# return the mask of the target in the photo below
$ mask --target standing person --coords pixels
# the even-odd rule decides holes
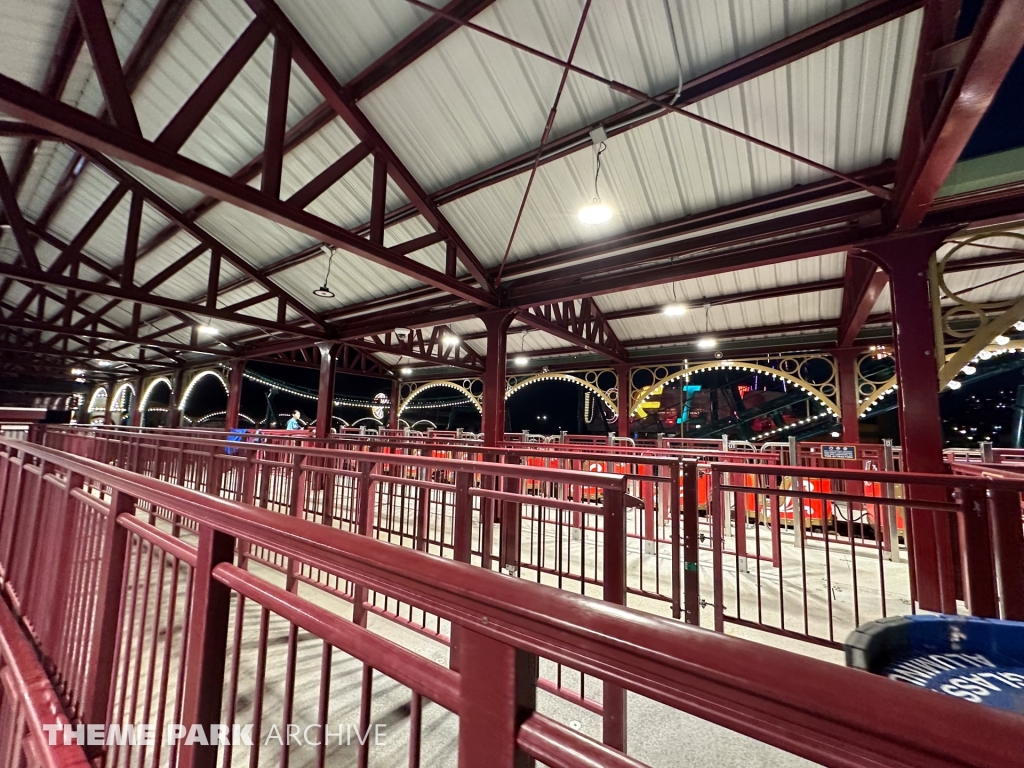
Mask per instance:
[[[298,430],[303,428],[300,420],[301,416],[300,411],[295,410],[286,425],[286,430]]]

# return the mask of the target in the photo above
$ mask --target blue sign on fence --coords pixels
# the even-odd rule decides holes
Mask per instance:
[[[837,459],[854,460],[857,458],[856,453],[856,447],[851,445],[823,445],[821,449],[822,453],[822,458],[827,459]]]

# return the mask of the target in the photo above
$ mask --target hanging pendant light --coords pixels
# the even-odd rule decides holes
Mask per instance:
[[[602,224],[610,220],[612,216],[612,209],[601,202],[598,188],[598,184],[601,167],[601,156],[607,147],[606,143],[607,135],[602,126],[600,126],[590,133],[594,145],[595,157],[594,193],[591,203],[581,208],[577,216],[581,224],[590,225]]]
[[[330,290],[327,284],[330,274],[332,263],[334,250],[326,245],[322,245],[321,250],[327,257],[327,267],[324,279],[323,285],[313,291],[313,295],[324,298],[334,298],[335,294]]]
[[[704,304],[705,314],[705,336],[698,340],[697,346],[702,349],[714,349],[717,345],[717,341],[714,337],[709,335],[709,320],[710,304]]]

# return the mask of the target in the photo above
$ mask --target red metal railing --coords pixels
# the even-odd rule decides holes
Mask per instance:
[[[934,513],[951,516],[958,535],[960,597],[965,611],[978,616],[1024,619],[1024,537],[1022,533],[1021,500],[1024,478],[1007,472],[1003,478],[955,475],[926,475],[800,467],[744,468],[741,475],[732,464],[716,463],[710,466],[712,489],[712,530],[715,625],[720,631],[726,622],[838,647],[842,638],[865,620],[915,611],[915,590],[911,570],[896,570],[889,555],[901,538],[911,552],[914,515]],[[883,536],[864,537],[860,527],[879,526]],[[830,517],[844,524],[828,526]],[[935,488],[937,495],[917,492]],[[785,547],[783,537],[794,541]]]
[[[608,723],[603,745],[544,712],[538,697],[538,669],[547,660],[599,680],[606,693],[625,690],[827,765],[1006,766],[1024,754],[1024,733],[1018,717],[858,672],[473,567],[301,519],[210,496],[44,447],[4,442],[0,451],[0,530],[5,538],[3,590],[23,628],[0,623],[0,635],[16,638],[28,628],[76,722],[152,722],[161,713],[169,723],[259,723],[262,730],[296,721],[320,725],[356,717],[361,727],[374,722],[374,703],[404,701],[403,758],[411,766],[435,762],[456,748],[460,767],[523,765],[523,754],[554,767],[642,765],[625,754],[624,723]],[[459,638],[447,666],[379,635],[365,617],[352,621],[317,595],[239,557],[243,541],[283,556],[294,574],[306,566],[444,618]],[[112,764],[195,766],[232,762],[226,747],[182,743],[173,751],[96,754]],[[100,515],[98,561],[75,544],[72,520],[92,513]],[[96,605],[76,627],[46,618],[89,595]],[[37,536],[47,511],[37,493],[48,486],[58,489],[58,525]],[[250,763],[288,756],[289,751],[259,741],[246,749]],[[51,550],[75,552],[55,579],[41,558]],[[61,674],[75,653],[86,658],[84,678]],[[75,573],[100,571],[90,590],[72,586]],[[379,748],[369,740],[353,748],[360,766]],[[624,478],[598,478],[605,491],[623,493]],[[176,539],[155,508],[183,522]],[[429,738],[448,727],[453,741],[439,745]],[[331,758],[321,747],[309,761],[318,767]],[[75,760],[51,754],[53,765],[75,765]],[[38,734],[29,750],[46,751]]]
[[[634,604],[659,613],[658,602],[666,603],[673,616],[698,625],[705,607],[704,624],[722,630],[726,622],[835,648],[861,622],[916,610],[912,570],[907,475],[871,471],[835,470],[820,466],[843,461],[815,460],[808,450],[803,469],[778,466],[776,454],[677,450],[671,458],[652,450],[539,444],[494,448],[446,442],[298,438],[246,435],[243,444],[183,437],[174,432],[55,428],[47,432],[48,443],[154,476],[237,500],[244,498],[242,465],[251,462],[252,499],[260,506],[288,514],[300,508],[309,519],[318,519],[326,502],[331,517],[354,531],[358,479],[354,474],[335,476],[323,498],[314,489],[341,448],[375,456],[388,480],[375,485],[373,534],[380,539],[454,558],[455,476],[400,465],[404,457],[432,457],[569,470],[610,471],[626,476],[626,492],[637,506],[626,511],[627,531],[624,555],[627,591]],[[602,518],[591,506],[602,494],[593,484],[549,483],[509,477],[497,489],[489,477],[479,478],[482,488],[529,495],[529,502],[511,504],[496,497],[473,497],[471,507],[478,516],[471,552],[474,563],[582,593],[601,587]],[[440,621],[374,595],[371,610],[405,622],[432,636],[447,637]],[[715,461],[729,511],[727,520],[709,514],[713,467]],[[585,701],[585,680],[576,680],[567,688],[558,669],[551,676],[559,694]],[[256,547],[250,556],[276,568],[284,567]],[[937,484],[951,492],[961,487],[948,475]],[[321,576],[302,572],[296,577],[314,582]],[[346,584],[330,585],[351,600]],[[427,479],[441,486],[424,490]]]

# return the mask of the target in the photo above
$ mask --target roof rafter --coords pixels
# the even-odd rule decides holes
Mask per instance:
[[[1024,46],[1024,0],[986,0],[940,104],[931,118],[923,80],[931,76],[933,52],[945,41],[942,35],[944,3],[939,0],[931,0],[926,6],[924,27],[915,75],[914,93],[916,98],[912,99],[905,141],[908,151],[907,172],[899,178],[890,216],[897,230],[911,230],[921,223],[936,195],[963,151],[996,94],[1011,66]]]

